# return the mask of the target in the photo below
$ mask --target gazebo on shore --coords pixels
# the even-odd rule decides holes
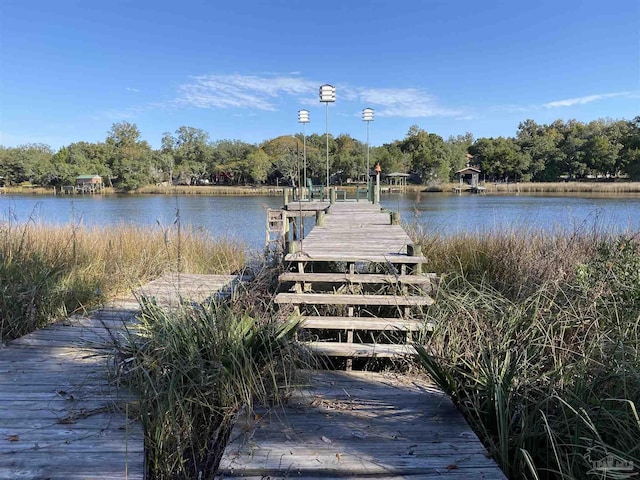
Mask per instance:
[[[407,180],[411,175],[407,173],[394,172],[383,175],[386,179],[389,193],[396,192],[402,192],[406,191],[407,184]]]

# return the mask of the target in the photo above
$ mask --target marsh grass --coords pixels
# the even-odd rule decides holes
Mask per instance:
[[[508,184],[502,183],[486,183],[487,192],[497,192],[512,193],[516,192],[525,193],[594,193],[611,194],[640,193],[640,182],[574,182],[532,182],[512,183]]]
[[[140,413],[145,429],[148,475],[155,480],[170,479],[213,478],[232,427],[234,416],[244,407],[250,413],[255,402],[268,406],[283,401],[301,358],[292,339],[298,326],[295,320],[281,321],[270,312],[268,284],[259,284],[247,289],[226,302],[208,302],[196,304],[186,301],[177,310],[168,311],[143,298],[139,327],[119,347],[121,379],[127,382],[139,393]],[[261,292],[264,298],[256,299],[256,292]]]
[[[283,187],[269,186],[175,186],[161,186],[149,185],[136,190],[135,193],[144,194],[186,195],[224,195],[233,196],[254,195],[273,196],[282,195]]]
[[[120,225],[107,228],[82,228],[74,225],[60,226],[47,226],[30,222],[20,225],[9,222],[0,225],[0,340],[5,341],[22,335],[73,312],[97,305],[104,300],[129,291],[135,287],[166,272],[217,273],[230,273],[241,269],[245,262],[245,251],[242,245],[225,239],[214,239],[202,232],[187,227],[178,232],[176,226],[151,228]]]
[[[638,413],[640,405],[640,241],[637,234],[615,237],[586,232],[555,235],[529,231],[519,236],[509,232],[446,239],[422,236],[423,249],[443,275],[435,305],[427,309],[427,319],[436,326],[422,348],[418,347],[420,361],[434,379],[457,403],[490,452],[510,478],[623,478],[606,471],[606,466],[630,468],[626,473],[637,473],[640,466],[640,423]]]

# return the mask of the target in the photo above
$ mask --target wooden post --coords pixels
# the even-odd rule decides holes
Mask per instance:
[[[288,205],[289,201],[289,190],[287,187],[283,187],[283,204],[285,208]]]
[[[391,211],[390,213],[390,217],[391,225],[400,225],[400,213],[395,211]]]
[[[334,204],[336,201],[336,194],[335,187],[334,189],[333,187],[329,189],[329,192],[330,204]]]
[[[300,242],[298,241],[290,241],[288,247],[288,253],[291,254],[297,253],[300,249]]]
[[[325,222],[325,211],[323,210],[318,210],[316,213],[316,226],[321,227],[323,227]]]
[[[416,244],[408,244],[407,247],[407,256],[422,256],[421,246]],[[412,269],[412,273],[419,276],[422,272],[422,264],[417,262]]]

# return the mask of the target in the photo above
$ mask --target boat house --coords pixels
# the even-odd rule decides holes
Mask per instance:
[[[481,170],[476,167],[468,166],[456,172],[459,179],[459,186],[454,187],[454,191],[459,193],[463,191],[470,191],[474,193],[481,193],[485,191],[485,187],[480,185],[479,176]]]
[[[75,185],[63,186],[61,191],[64,193],[96,193],[101,191],[104,187],[103,180],[100,175],[95,174],[93,175],[80,175],[76,177],[76,181]]]

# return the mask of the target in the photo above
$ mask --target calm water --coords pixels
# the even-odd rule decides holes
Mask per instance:
[[[179,216],[181,223],[209,231],[214,235],[242,240],[249,248],[261,249],[264,243],[267,208],[281,208],[281,197],[161,196],[18,196],[0,195],[0,220],[22,223],[31,220],[55,224],[73,223],[87,225],[116,225],[124,223],[166,228],[172,225]],[[533,227],[546,229],[567,228],[596,229],[609,231],[640,230],[640,195],[607,197],[592,195],[571,196],[563,195],[458,195],[426,193],[384,195],[380,201],[387,209],[400,211],[403,221],[418,222],[426,229],[446,234],[496,229]]]

